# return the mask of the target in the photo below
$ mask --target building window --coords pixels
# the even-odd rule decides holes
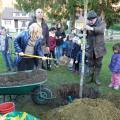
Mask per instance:
[[[5,23],[6,25],[11,24],[11,20],[5,20]]]
[[[13,17],[17,17],[21,15],[20,14],[19,12],[14,12],[13,15]]]
[[[22,13],[22,16],[26,16],[26,13]]]
[[[22,21],[22,27],[26,27],[26,22],[24,21]]]
[[[20,15],[20,12],[14,12],[13,15],[13,17],[20,17],[21,13]]]
[[[14,15],[19,16],[20,16],[20,13],[17,13]]]

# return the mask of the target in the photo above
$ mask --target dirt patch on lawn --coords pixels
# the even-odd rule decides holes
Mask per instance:
[[[45,117],[44,115],[45,120],[81,120],[79,119],[84,120],[120,120],[120,109],[117,109],[114,104],[108,101],[109,100],[95,99],[78,99],[74,101],[73,102],[73,103],[57,108],[50,111],[45,114]]]
[[[40,83],[42,81],[46,80],[47,76],[46,71],[42,70],[32,70],[34,71],[30,70],[28,71],[24,71],[16,72],[8,73],[0,74],[0,87],[7,87],[17,85],[25,85],[29,84]]]

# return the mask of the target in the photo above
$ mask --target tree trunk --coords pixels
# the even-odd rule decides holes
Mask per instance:
[[[101,9],[101,11],[100,15],[103,21],[104,19],[105,21],[105,14],[103,9]],[[104,0],[99,0],[99,4],[102,5]],[[105,4],[106,2],[106,0],[105,0]]]

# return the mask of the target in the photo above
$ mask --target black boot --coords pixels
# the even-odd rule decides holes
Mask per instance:
[[[95,68],[89,67],[85,68],[88,70],[86,70],[87,72],[85,73],[84,82],[85,84],[89,84],[93,82],[94,69]]]
[[[44,64],[44,61],[42,61],[42,63],[41,68],[45,70],[46,70],[46,68]]]
[[[47,65],[47,70],[51,71],[49,70],[51,70],[51,65]]]

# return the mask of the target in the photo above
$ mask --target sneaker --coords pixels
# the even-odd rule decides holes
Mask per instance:
[[[108,86],[110,88],[114,87],[113,86],[111,82]]]
[[[115,90],[119,90],[119,86],[115,86],[114,88]]]
[[[101,82],[98,80],[97,80],[94,82],[98,85],[101,85]]]
[[[75,71],[76,74],[79,74],[79,71]]]
[[[57,69],[59,66],[58,64],[54,64],[54,65]]]
[[[76,73],[76,71],[74,70],[71,71],[74,73]]]

